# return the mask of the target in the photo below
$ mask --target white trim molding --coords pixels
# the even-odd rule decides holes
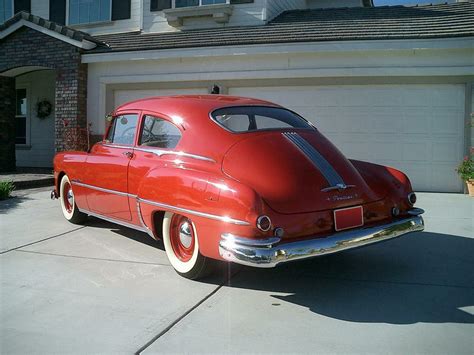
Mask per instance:
[[[20,28],[24,26],[28,27],[32,29],[50,36],[72,45],[83,49],[88,50],[95,48],[98,45],[94,43],[85,39],[81,41],[75,40],[69,37],[52,30],[46,28],[26,20],[22,19],[0,32],[0,39],[4,38],[16,31]]]

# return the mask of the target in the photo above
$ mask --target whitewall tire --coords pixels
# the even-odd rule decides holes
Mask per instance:
[[[167,256],[171,264],[178,274],[190,279],[198,279],[208,274],[210,261],[209,259],[201,255],[199,251],[199,243],[197,231],[195,224],[188,217],[170,212],[166,212],[164,216],[162,230],[163,242]]]
[[[87,217],[84,213],[80,212],[75,202],[74,194],[71,183],[67,175],[64,175],[60,182],[60,198],[61,208],[64,216],[69,222],[77,224],[82,223]]]

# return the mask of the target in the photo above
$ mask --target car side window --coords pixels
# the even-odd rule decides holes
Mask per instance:
[[[113,143],[125,145],[133,145],[135,137],[137,124],[138,120],[138,115],[134,114],[128,114],[115,117],[108,132],[106,140],[109,143]]]
[[[143,122],[141,136],[140,140],[139,145],[144,146],[173,149],[177,146],[181,138],[181,132],[176,126],[169,122],[165,120],[155,117],[148,115],[146,115]]]

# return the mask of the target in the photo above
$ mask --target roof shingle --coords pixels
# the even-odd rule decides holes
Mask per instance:
[[[461,3],[408,7],[400,6],[361,8],[346,8],[311,10],[294,10],[284,12],[266,25],[202,29],[163,33],[149,33],[133,32],[96,36],[99,41],[107,43],[109,47],[98,47],[88,53],[168,49],[222,46],[331,41],[371,40],[449,38],[454,37],[474,37],[474,2],[461,2]]]

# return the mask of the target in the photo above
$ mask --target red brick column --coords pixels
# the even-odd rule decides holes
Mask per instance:
[[[16,134],[15,127],[15,94],[16,96],[15,87],[15,79],[10,77],[0,76],[0,172],[14,171],[16,166],[15,145],[15,138]]]
[[[57,69],[55,100],[55,146],[56,152],[67,150],[87,150],[87,114],[86,110],[87,90],[87,64],[80,64],[80,54],[76,51],[71,57],[70,65]]]

